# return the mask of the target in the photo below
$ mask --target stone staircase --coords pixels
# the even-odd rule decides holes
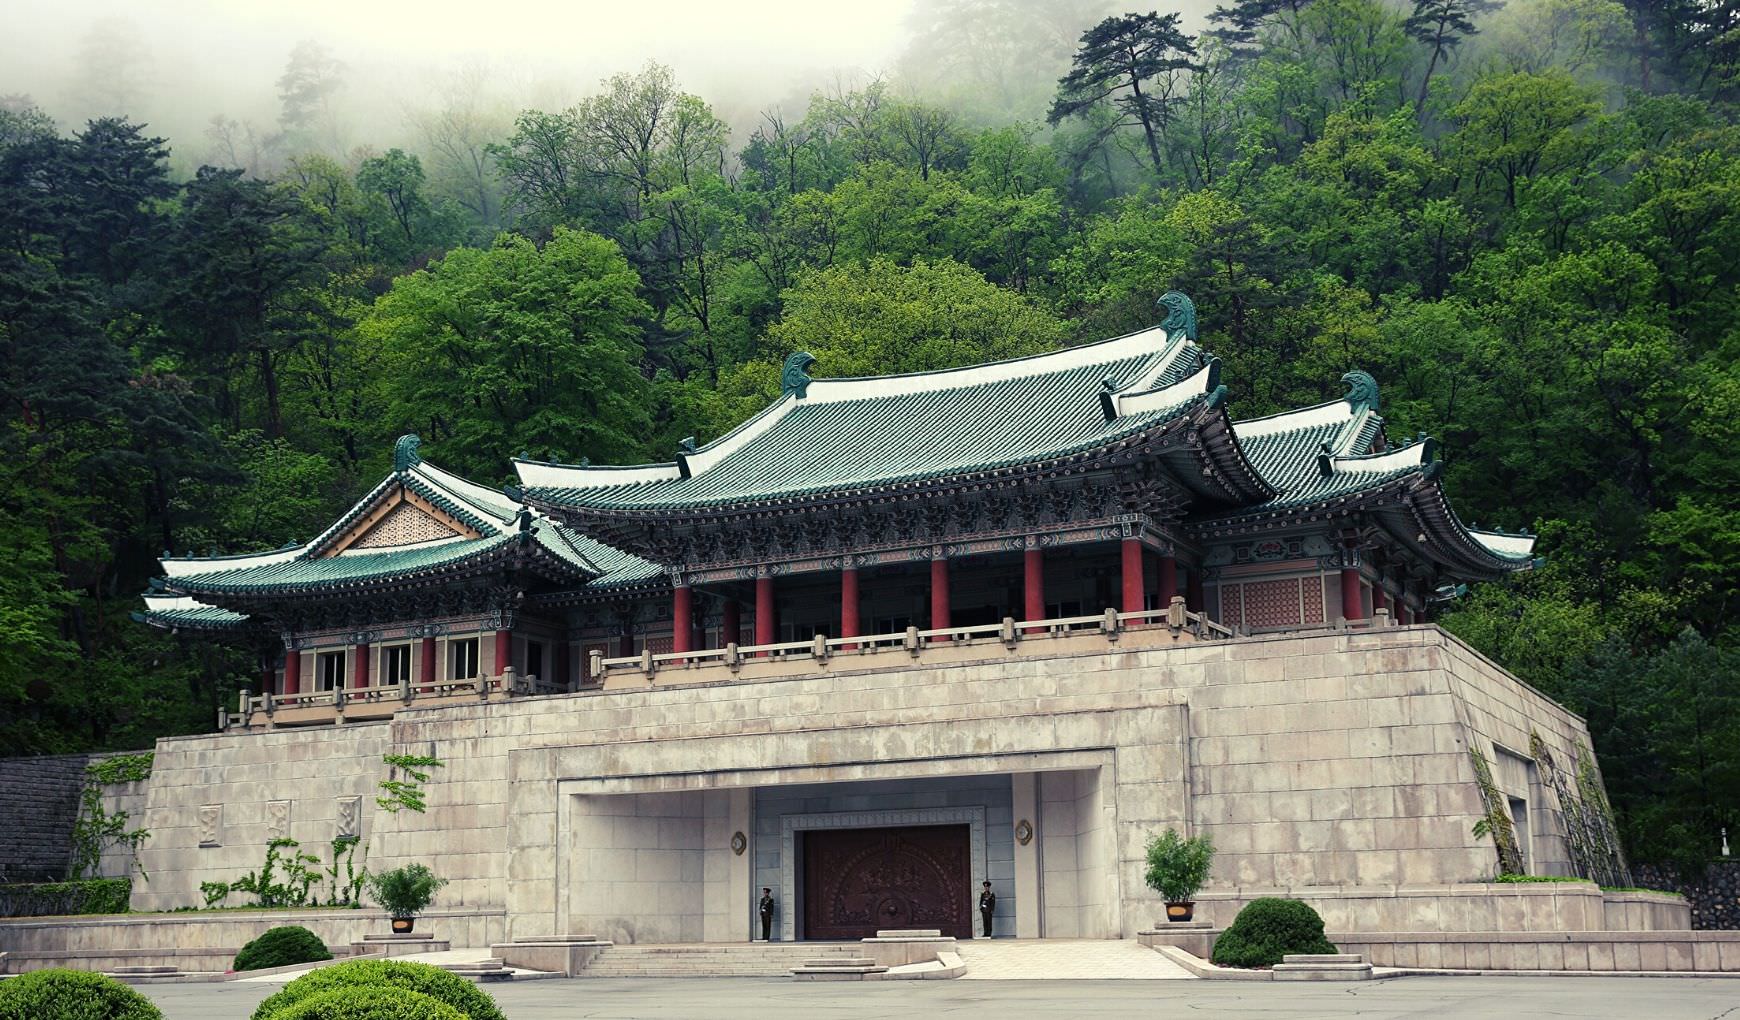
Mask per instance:
[[[817,960],[839,959],[848,960],[862,956],[863,946],[858,943],[776,942],[772,943],[659,945],[616,944],[600,951],[577,976],[585,978],[664,977],[668,978],[703,977],[790,977],[793,969]]]

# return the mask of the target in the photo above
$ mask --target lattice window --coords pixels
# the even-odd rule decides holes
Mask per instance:
[[[1276,627],[1299,624],[1301,615],[1300,606],[1301,591],[1298,579],[1276,579],[1245,583],[1245,614],[1250,628]]]
[[[1325,623],[1325,609],[1323,583],[1321,576],[1313,576],[1303,580],[1301,584],[1301,592],[1303,616],[1303,622],[1307,624]]]
[[[454,536],[457,532],[447,525],[407,502],[394,508],[378,523],[347,548],[356,549],[390,547],[426,542]]]
[[[1243,585],[1221,585],[1220,592],[1221,613],[1220,622],[1231,627],[1240,627],[1244,626],[1243,601]]]

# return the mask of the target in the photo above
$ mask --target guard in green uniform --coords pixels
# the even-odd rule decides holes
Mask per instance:
[[[983,888],[979,898],[979,908],[982,918],[983,938],[992,938],[992,921],[996,903],[996,896],[992,889],[991,881],[983,881]]]
[[[775,911],[775,902],[768,887],[763,887],[763,895],[758,903],[758,908],[761,926],[761,941],[771,941],[771,927]]]

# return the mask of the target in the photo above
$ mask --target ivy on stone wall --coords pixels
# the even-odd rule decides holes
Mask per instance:
[[[1491,836],[1497,855],[1499,876],[1524,874],[1525,868],[1512,821],[1509,815],[1505,799],[1493,780],[1488,762],[1479,749],[1470,749],[1470,754],[1486,813],[1474,826],[1473,833],[1477,838]]]
[[[407,809],[420,814],[427,810],[422,785],[432,776],[428,769],[444,767],[444,762],[435,756],[391,754],[383,756],[383,762],[392,769],[402,770],[407,778],[402,780],[389,771],[389,778],[377,783],[383,795],[376,798],[378,806],[391,814]]]
[[[154,763],[154,753],[145,752],[110,756],[87,764],[85,781],[80,796],[80,809],[71,835],[72,847],[68,878],[75,881],[94,877],[100,868],[103,854],[112,847],[123,846],[129,851],[128,878],[138,865],[138,851],[150,833],[144,827],[129,829],[130,814],[124,809],[109,813],[104,804],[104,789],[109,786],[146,780],[150,776]],[[139,869],[141,878],[149,879],[143,869]]]
[[[0,885],[0,917],[32,917],[66,915],[124,913],[129,911],[131,880],[127,878],[97,878],[65,882]]]
[[[1576,751],[1570,773],[1561,768],[1538,732],[1530,731],[1530,752],[1546,784],[1553,792],[1564,820],[1569,856],[1575,873],[1607,887],[1629,887],[1633,880],[1625,861],[1615,821],[1600,778],[1594,769],[1592,752]]]

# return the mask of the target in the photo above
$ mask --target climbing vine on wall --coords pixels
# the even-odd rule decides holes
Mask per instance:
[[[424,812],[427,806],[421,785],[429,780],[431,773],[426,770],[444,767],[444,762],[434,756],[390,754],[382,757],[385,764],[404,773],[406,779],[399,779],[390,773],[388,779],[380,781],[378,785],[384,795],[377,797],[377,803],[383,810],[394,813],[407,809],[419,814]]]
[[[1538,733],[1531,731],[1530,752],[1542,776],[1556,797],[1564,821],[1569,856],[1575,873],[1604,886],[1628,887],[1634,884],[1625,861],[1614,818],[1599,775],[1595,772],[1593,754],[1576,750],[1570,773],[1562,770]]]
[[[75,881],[96,876],[104,853],[112,847],[125,846],[129,853],[128,874],[138,867],[138,851],[150,832],[144,828],[129,828],[130,816],[124,809],[109,813],[103,802],[104,787],[148,779],[154,763],[154,754],[146,752],[111,756],[87,765],[85,781],[80,796],[80,808],[72,833],[72,852],[68,877]],[[149,879],[140,868],[140,876]]]
[[[1473,827],[1475,837],[1491,837],[1497,854],[1499,875],[1522,875],[1525,870],[1514,827],[1506,806],[1506,801],[1493,780],[1488,762],[1480,750],[1471,748],[1470,753],[1486,813]]]

